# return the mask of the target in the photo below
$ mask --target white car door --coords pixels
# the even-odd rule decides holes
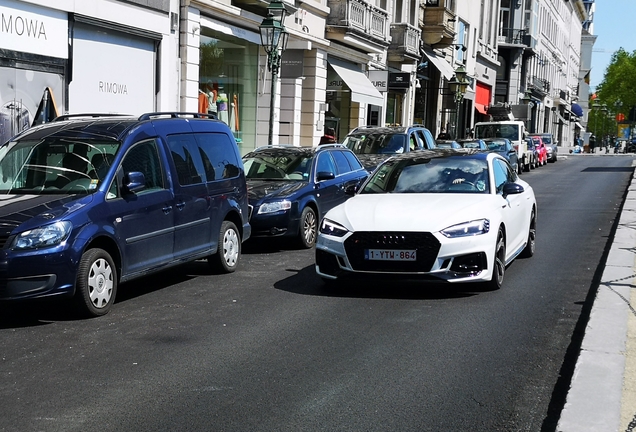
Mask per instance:
[[[497,193],[501,196],[504,203],[501,207],[503,221],[506,226],[507,236],[506,253],[507,257],[518,251],[525,241],[527,237],[527,227],[530,215],[527,211],[526,196],[524,193],[516,194],[510,194],[503,197],[503,184],[513,182],[516,178],[514,174],[506,163],[498,159],[493,159],[493,165],[494,175]]]

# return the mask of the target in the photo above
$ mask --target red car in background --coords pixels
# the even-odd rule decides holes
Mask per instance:
[[[537,156],[536,166],[542,166],[547,164],[548,160],[548,154],[547,147],[540,136],[531,136],[536,150]]]

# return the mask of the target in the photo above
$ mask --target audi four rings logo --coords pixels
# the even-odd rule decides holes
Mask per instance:
[[[380,237],[376,240],[376,244],[381,245],[398,245],[403,244],[407,241],[406,240],[404,235],[385,235]]]

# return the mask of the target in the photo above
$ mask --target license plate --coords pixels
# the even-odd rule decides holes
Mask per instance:
[[[393,261],[416,261],[416,250],[394,250],[372,249],[365,249],[364,253],[365,255],[365,260]]]

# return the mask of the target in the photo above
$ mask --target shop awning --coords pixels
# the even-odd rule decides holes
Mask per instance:
[[[581,124],[580,122],[575,122],[575,126],[580,129],[583,130],[584,130],[584,128]]]
[[[432,50],[427,48],[423,48],[422,50],[426,56],[447,80],[453,79],[454,71],[452,67],[445,59],[438,56]]]
[[[201,26],[229,35],[260,45],[261,43],[260,34],[243,28],[219,21],[214,20],[204,16],[200,16],[200,22]]]
[[[555,114],[557,118],[557,121],[554,123],[558,123],[560,122],[564,124],[566,124],[568,122],[560,113],[555,111]]]
[[[328,59],[328,62],[344,82],[349,88],[351,92],[351,99],[353,102],[370,104],[380,106],[384,106],[384,99],[381,93],[375,87],[364,73],[353,65],[336,59]]]
[[[480,113],[485,115],[487,114],[486,107],[486,106],[477,102],[475,102],[474,105],[476,110]]]
[[[491,87],[481,82],[477,81],[476,83],[476,87],[475,108],[482,114],[487,114],[486,107],[490,105],[491,101]]]
[[[579,117],[583,117],[583,110],[581,106],[575,103],[574,102],[571,106],[571,109],[574,114]]]

